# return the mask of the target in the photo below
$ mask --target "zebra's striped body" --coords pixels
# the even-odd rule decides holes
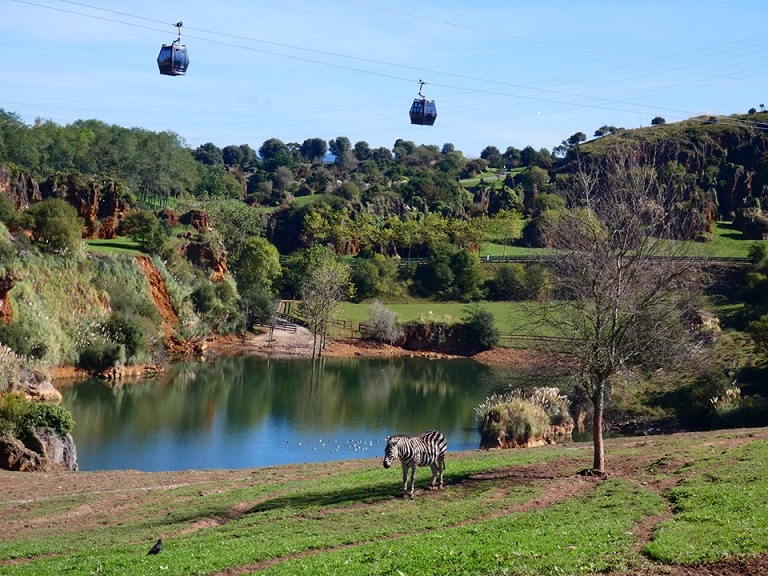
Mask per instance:
[[[383,463],[384,468],[389,468],[397,457],[401,462],[403,473],[403,497],[408,491],[408,469],[411,469],[411,481],[410,496],[413,497],[416,467],[430,466],[432,472],[431,491],[434,487],[439,473],[439,488],[443,488],[443,474],[445,467],[444,461],[447,448],[447,443],[443,434],[435,430],[431,430],[413,438],[403,435],[389,436],[387,441]]]

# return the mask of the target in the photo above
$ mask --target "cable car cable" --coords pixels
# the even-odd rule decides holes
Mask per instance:
[[[575,94],[564,91],[555,90],[443,72],[435,70],[425,70],[430,73],[463,79],[563,95],[570,97],[600,101],[608,103],[629,105],[635,107],[640,107],[695,116],[693,112],[593,96]],[[281,53],[195,36],[187,35],[188,38],[252,51],[322,65],[411,83],[413,79],[367,70]],[[468,92],[491,94],[505,97],[561,104],[578,107],[610,110],[622,112],[635,112],[630,110],[543,98],[527,95],[511,94],[495,91],[433,83],[433,85]],[[260,40],[246,37],[212,31],[189,28],[207,33],[274,45],[283,47],[389,66],[415,70],[426,71],[421,68],[378,61]],[[159,32],[162,30],[147,26],[40,4],[26,0],[12,0],[15,2],[62,12]],[[146,21],[161,23],[160,21],[106,9],[70,0],[58,0],[58,1],[117,14]]]

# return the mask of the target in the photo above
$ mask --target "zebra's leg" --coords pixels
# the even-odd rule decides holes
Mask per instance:
[[[413,498],[415,483],[416,464],[414,463],[411,467],[411,481],[410,498]]]
[[[438,461],[437,462],[439,470],[439,489],[443,489],[444,488],[443,481],[443,475],[445,468],[444,455],[442,455],[438,457]]]
[[[402,494],[404,498],[407,492],[408,480],[408,466],[404,464],[402,465],[403,479],[403,487]]]
[[[432,463],[430,466],[432,473],[432,478],[430,486],[430,490],[434,490],[435,489],[435,485],[438,472],[438,466],[436,463]]]

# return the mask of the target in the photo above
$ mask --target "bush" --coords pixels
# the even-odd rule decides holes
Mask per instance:
[[[23,396],[13,393],[0,394],[0,435],[14,437],[22,441],[26,446],[33,442],[36,430],[40,428],[46,428],[51,430],[61,438],[65,438],[67,434],[71,432],[74,426],[74,422],[70,413],[62,407],[46,402],[37,403],[26,400]]]
[[[566,430],[572,430],[573,421],[570,414],[568,397],[560,394],[556,388],[535,388],[528,396],[524,397],[518,390],[502,395],[493,395],[476,408],[476,424],[481,436],[481,448],[525,446],[534,440],[545,440],[549,441],[553,426],[570,425]],[[568,433],[562,430],[558,433]]]
[[[24,356],[35,359],[41,359],[46,355],[48,348],[47,343],[40,339],[34,334],[29,326],[19,321],[15,321],[8,324],[0,323],[0,343],[7,346],[20,356]]]
[[[528,445],[530,441],[544,438],[548,432],[550,424],[549,418],[543,408],[515,395],[509,395],[505,397],[492,396],[482,405],[476,409],[478,424],[478,429],[481,435],[481,448],[492,448],[500,445],[507,447]]]
[[[205,314],[213,310],[216,304],[217,298],[213,284],[209,281],[205,281],[192,291],[191,298],[195,311],[201,314]]]
[[[552,387],[540,387],[534,389],[529,396],[529,401],[536,405],[541,407],[547,414],[551,425],[558,425],[572,420],[570,413],[570,401],[566,395],[561,395],[559,389]]]
[[[13,223],[16,217],[16,211],[13,205],[8,197],[0,193],[0,222],[7,224]]]
[[[98,340],[91,343],[84,349],[80,353],[78,366],[85,369],[101,372],[111,367],[126,363],[126,354],[125,347],[117,343],[106,340]]]
[[[378,301],[371,304],[369,308],[369,317],[366,323],[366,328],[363,335],[367,338],[378,341],[392,344],[402,336],[402,330],[397,324],[397,317],[395,312],[386,308]]]
[[[53,198],[42,201],[29,207],[23,215],[34,232],[37,240],[44,250],[52,253],[65,254],[74,250],[80,242],[84,224],[83,220],[78,217],[76,209],[62,199]]]
[[[147,350],[147,340],[141,323],[134,317],[123,313],[119,311],[115,311],[103,325],[104,330],[110,340],[113,342],[124,346],[126,359],[133,358]]]
[[[355,287],[355,300],[359,302],[375,296],[379,296],[385,289],[385,279],[382,279],[380,269],[373,260],[367,259],[352,269],[350,278]]]
[[[464,320],[467,331],[467,339],[470,347],[477,351],[489,350],[498,344],[500,337],[499,331],[495,325],[494,317],[492,313],[475,305],[465,309],[467,316]]]
[[[737,387],[729,387],[721,396],[717,396],[710,399],[713,410],[710,419],[710,425],[714,428],[763,427],[768,421],[768,402],[764,397],[742,395],[741,389]]]
[[[0,236],[0,270],[8,270],[16,261],[16,251],[15,249],[6,238]]]
[[[139,244],[143,249],[152,254],[156,254],[160,252],[170,237],[170,232],[166,222],[161,222],[152,212],[146,211],[130,213],[125,219],[124,226],[127,235]]]

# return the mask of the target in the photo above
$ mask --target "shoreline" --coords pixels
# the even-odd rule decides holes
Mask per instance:
[[[388,344],[350,338],[335,338],[328,341],[322,355],[325,358],[377,358],[418,357],[432,359],[470,359],[494,367],[528,366],[541,361],[541,353],[528,349],[496,348],[471,355],[457,355],[425,350],[409,350]],[[220,355],[253,355],[265,357],[312,358],[312,337],[306,329],[299,328],[293,333],[280,330],[273,331],[271,339],[268,330],[249,333],[245,338],[236,335],[213,337],[206,340],[200,351],[200,361],[211,361]],[[101,377],[108,380],[118,380],[149,377],[162,373],[165,369],[160,364],[124,366]],[[50,369],[50,379],[58,385],[66,385],[66,381],[91,378],[94,374],[74,366],[58,366]]]

